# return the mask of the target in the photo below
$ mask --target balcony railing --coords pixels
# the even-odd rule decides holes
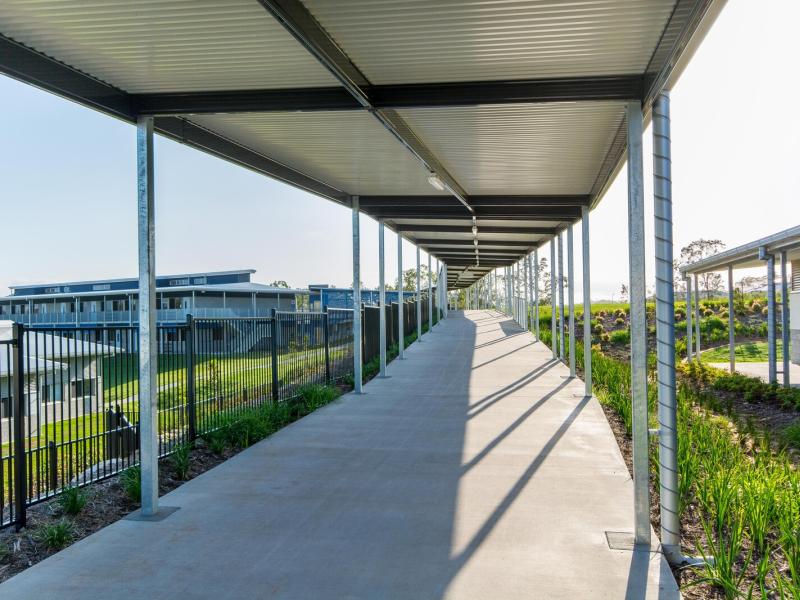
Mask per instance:
[[[9,320],[28,325],[111,325],[115,324],[122,325],[138,323],[138,311],[87,311],[76,313],[59,313],[55,312],[34,314],[0,314],[0,320]],[[272,309],[264,308],[259,308],[255,312],[251,309],[233,308],[203,308],[197,307],[193,310],[188,308],[174,309],[163,309],[157,310],[157,322],[162,323],[170,323],[185,322],[187,315],[191,314],[197,318],[228,318],[269,317]]]

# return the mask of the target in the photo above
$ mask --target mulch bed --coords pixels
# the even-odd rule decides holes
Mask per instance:
[[[71,517],[64,515],[57,497],[30,507],[27,512],[28,526],[17,533],[12,526],[0,531],[0,583],[59,551],[48,547],[36,538],[37,532],[42,526],[55,523],[66,517],[73,523],[74,537],[68,546],[119,520],[139,507],[139,503],[131,501],[119,483],[119,475],[83,487],[87,495],[87,503],[78,515]],[[179,487],[186,482],[209,470],[235,455],[237,451],[226,448],[221,454],[216,454],[209,449],[202,440],[198,440],[190,453],[191,457],[189,473],[186,480],[178,479],[169,456],[159,461],[159,493],[163,495]]]

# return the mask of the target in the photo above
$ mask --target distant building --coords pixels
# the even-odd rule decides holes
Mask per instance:
[[[66,417],[71,418],[103,409],[104,401],[102,369],[97,362],[111,357],[119,351],[112,346],[78,339],[49,333],[31,331],[25,338],[23,359],[26,371],[24,384],[25,392],[24,414],[26,431],[36,431],[48,420],[54,422]],[[13,367],[9,363],[10,353],[0,351],[0,414],[2,439],[9,440],[8,419],[11,413]],[[5,340],[11,339],[12,321],[0,321],[0,339]]]
[[[132,325],[138,323],[138,278],[12,286],[12,295],[0,299],[0,319],[10,320],[33,327],[69,327],[107,325]],[[308,290],[279,288],[252,282],[251,277],[255,269],[160,276],[156,279],[157,296],[156,301],[158,325],[172,325],[184,322],[188,314],[201,318],[269,316],[272,309],[290,312],[297,310],[297,296],[308,296]]]
[[[320,311],[326,308],[353,309],[353,288],[338,288],[323,284],[309,284],[309,303],[311,311]],[[380,301],[379,290],[361,289],[361,304],[370,305],[378,305]],[[386,304],[398,302],[399,292],[386,290]],[[403,297],[407,300],[415,299],[415,291],[403,291]],[[423,286],[423,294],[427,294],[427,287]]]

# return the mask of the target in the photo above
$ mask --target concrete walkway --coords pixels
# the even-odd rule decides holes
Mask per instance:
[[[735,365],[735,371],[741,374],[761,378],[764,382],[769,382],[769,363],[765,362],[737,362]],[[790,363],[789,375],[790,377],[790,385],[793,387],[800,387],[800,365]],[[710,366],[729,372],[730,366],[728,362],[713,363],[706,363]],[[782,367],[782,357],[778,356],[778,382],[783,383],[783,377],[781,373]]]
[[[407,351],[407,359],[389,364],[389,378],[372,380],[362,396],[349,395],[294,424],[164,497],[162,504],[181,508],[162,522],[119,521],[1,585],[0,598],[48,600],[111,598],[188,599],[289,598],[293,599],[578,598],[677,598],[676,585],[660,553],[609,549],[605,532],[631,532],[633,520],[632,484],[610,428],[596,400],[582,397],[583,382],[567,379],[567,368],[552,361],[549,351],[507,318],[483,311],[454,313]]]

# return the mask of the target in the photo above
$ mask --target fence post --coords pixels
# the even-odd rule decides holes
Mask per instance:
[[[272,382],[272,395],[273,401],[278,401],[279,397],[278,357],[277,338],[278,331],[277,314],[277,309],[271,308],[271,315],[272,319],[271,323],[272,327],[271,336],[271,360]]]
[[[186,324],[185,355],[187,390],[188,437],[191,442],[197,438],[196,418],[195,372],[194,348],[195,326],[193,316],[187,313]]]
[[[325,378],[326,384],[330,384],[331,380],[330,350],[329,343],[329,322],[328,307],[326,306],[323,310],[323,327],[324,347],[325,369]]]
[[[14,410],[13,414],[14,428],[14,483],[15,501],[14,518],[17,531],[26,525],[27,482],[25,447],[23,435],[24,429],[24,390],[25,386],[24,367],[24,328],[22,324],[15,323],[12,328],[13,344],[12,349],[13,371],[13,386]]]
[[[50,482],[49,488],[52,490],[56,490],[58,486],[58,464],[57,449],[55,441],[48,441],[48,467]]]

